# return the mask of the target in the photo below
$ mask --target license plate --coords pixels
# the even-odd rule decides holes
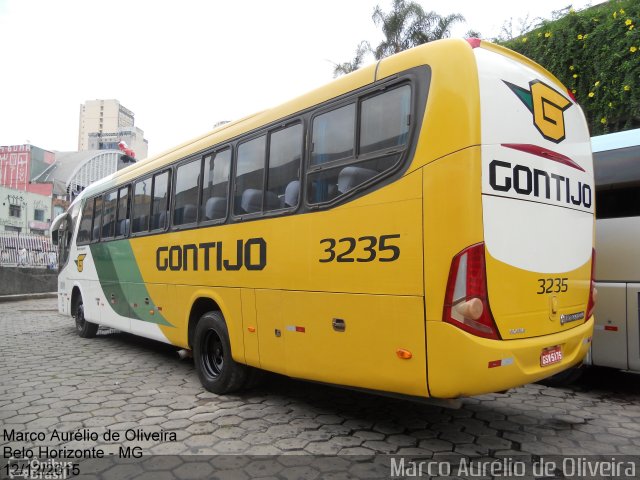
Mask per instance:
[[[561,361],[563,357],[561,347],[560,345],[552,347],[546,348],[542,351],[540,358],[540,365],[543,367],[557,363]]]

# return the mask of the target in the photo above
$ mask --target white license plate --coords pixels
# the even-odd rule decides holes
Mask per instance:
[[[542,351],[540,358],[540,365],[543,367],[557,363],[561,361],[563,357],[561,347],[560,345],[552,347],[546,348]]]

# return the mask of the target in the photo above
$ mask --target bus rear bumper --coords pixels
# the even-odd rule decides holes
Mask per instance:
[[[454,398],[502,391],[546,378],[575,365],[580,363],[588,351],[591,344],[594,321],[592,316],[587,322],[574,328],[553,334],[537,337],[514,340],[491,340],[475,336],[442,321],[427,321],[427,333],[428,385],[431,396],[439,398]],[[562,361],[541,367],[541,357],[543,350],[560,345],[562,353]]]

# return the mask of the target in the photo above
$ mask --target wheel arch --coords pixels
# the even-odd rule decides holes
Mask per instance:
[[[195,330],[198,322],[204,314],[210,311],[220,311],[222,315],[226,318],[220,307],[218,302],[207,296],[198,296],[192,304],[189,315],[188,324],[188,344],[189,348],[193,349],[193,339]]]
[[[187,339],[188,348],[193,349],[196,327],[202,315],[210,311],[219,311],[226,324],[231,344],[232,356],[237,363],[246,363],[244,338],[243,333],[243,313],[241,289],[235,288],[220,288],[213,290],[206,288],[192,290],[190,295],[188,317]]]
[[[73,317],[75,317],[77,311],[77,307],[81,298],[82,298],[82,293],[80,288],[78,285],[74,285],[72,289],[71,298],[70,310],[72,318]]]

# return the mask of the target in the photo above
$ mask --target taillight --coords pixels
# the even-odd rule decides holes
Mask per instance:
[[[595,271],[596,253],[594,248],[592,251],[592,258],[591,271],[590,286],[588,303],[587,308],[587,312],[586,319],[588,320],[593,314],[594,309],[597,295],[597,290],[595,286]]]
[[[477,336],[493,339],[501,339],[491,313],[488,301],[484,247],[484,243],[479,243],[468,248],[457,254],[452,261],[447,287],[444,306],[444,321]]]

